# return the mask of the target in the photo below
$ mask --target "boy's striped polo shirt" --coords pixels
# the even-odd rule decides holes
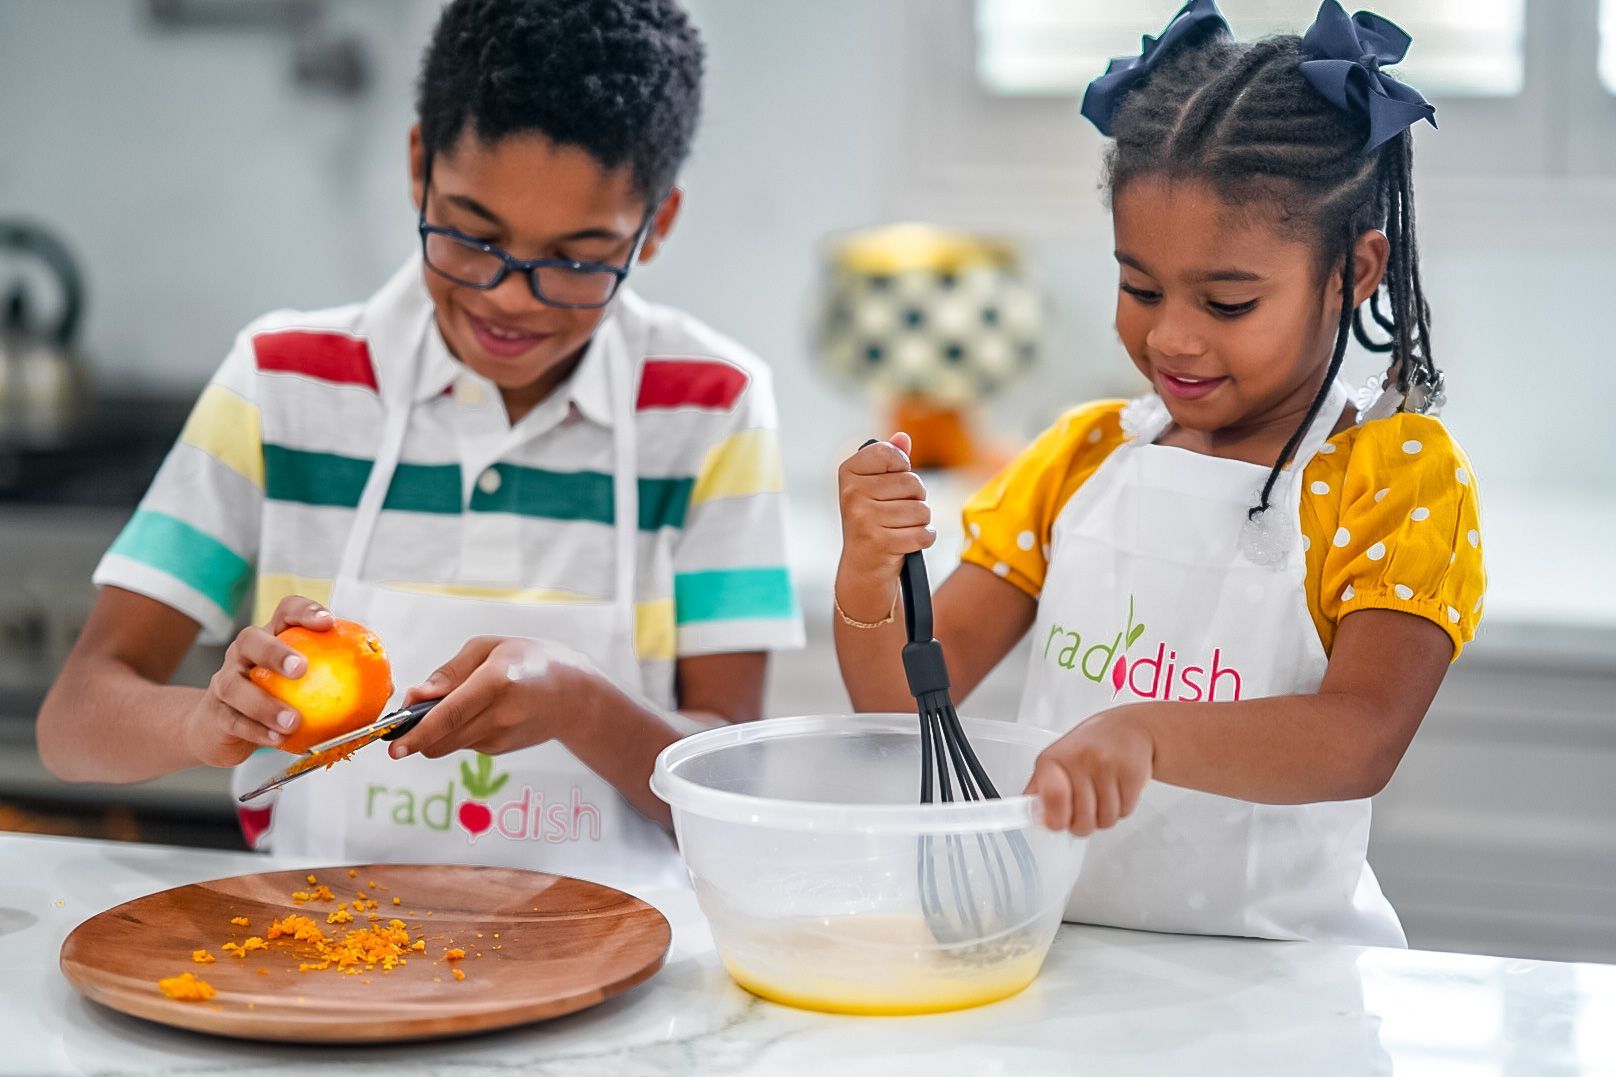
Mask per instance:
[[[632,340],[639,507],[635,646],[652,703],[674,706],[674,665],[680,656],[800,647],[804,631],[788,572],[776,411],[768,369],[744,348],[682,313],[644,302],[625,289],[608,315],[623,332],[598,331],[572,377],[512,427],[495,386],[453,360],[433,324],[425,333],[411,425],[361,572],[364,580],[393,588],[506,602],[605,600],[613,594],[613,445],[605,350]],[[287,593],[328,601],[346,537],[382,435],[384,413],[378,387],[408,368],[409,357],[376,354],[372,320],[431,320],[418,261],[389,286],[400,298],[379,309],[373,304],[267,316],[246,329],[207,388],[137,511],[96,569],[95,582],[149,595],[200,622],[206,640],[226,640],[245,616],[261,624]]]

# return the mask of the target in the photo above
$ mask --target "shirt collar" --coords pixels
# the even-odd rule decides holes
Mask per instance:
[[[421,404],[453,391],[456,384],[466,379],[481,383],[492,393],[497,387],[456,360],[448,349],[437,324],[433,305],[422,276],[426,269],[417,254],[385,290],[375,316],[423,323],[419,346],[422,350],[413,400]],[[613,423],[608,367],[625,345],[616,323],[637,308],[637,300],[624,288],[612,302],[595,331],[576,370],[558,390],[584,418],[609,429]],[[383,356],[377,366],[390,365]],[[619,363],[621,369],[630,369],[630,363]]]
[[[578,366],[562,388],[580,415],[598,425],[609,428],[613,425],[608,369],[612,350],[620,346],[620,338],[611,323],[618,315],[615,306],[605,314],[593,335]]]

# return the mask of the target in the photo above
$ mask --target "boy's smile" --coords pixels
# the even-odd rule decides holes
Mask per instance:
[[[1175,423],[1161,442],[1270,465],[1307,411],[1329,361],[1340,314],[1339,267],[1321,275],[1314,245],[1275,228],[1268,203],[1234,208],[1203,182],[1144,176],[1130,182],[1114,196],[1113,213],[1120,276],[1115,327],[1131,358],[1166,403]],[[1377,263],[1369,247],[1386,242],[1381,233],[1366,233],[1356,248],[1358,279],[1378,282],[1384,254]]]
[[[418,127],[412,129],[410,143],[414,198],[418,207],[425,191],[425,222],[501,248],[517,259],[559,258],[624,267],[646,222],[647,202],[626,165],[609,170],[582,148],[558,144],[537,133],[515,134],[486,145],[469,126],[450,150],[433,155],[429,185],[425,183],[425,163]],[[498,385],[513,423],[570,376],[604,315],[605,308],[571,309],[547,305],[532,294],[527,273],[509,273],[496,287],[482,291],[423,266],[425,284],[433,300],[439,329],[451,353],[469,368]],[[676,190],[656,210],[638,260],[652,258],[671,227],[680,199]]]

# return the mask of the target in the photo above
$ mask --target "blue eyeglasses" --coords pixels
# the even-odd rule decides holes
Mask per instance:
[[[499,247],[470,237],[453,229],[429,225],[424,218],[431,170],[428,164],[418,225],[425,264],[442,276],[459,284],[482,290],[495,289],[511,272],[525,274],[533,297],[546,305],[568,309],[593,309],[605,306],[615,295],[638,258],[654,220],[654,207],[650,208],[635,237],[633,247],[624,265],[559,259],[518,260]]]

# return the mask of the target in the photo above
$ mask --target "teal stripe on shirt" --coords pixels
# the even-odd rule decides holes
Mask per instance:
[[[676,574],[674,580],[676,624],[688,624],[721,620],[764,619],[788,619],[797,616],[795,597],[788,571],[783,566],[702,571]]]
[[[109,552],[146,565],[174,577],[208,598],[228,616],[235,616],[252,581],[249,563],[214,537],[179,519],[163,513],[142,509],[137,511],[112,545]]]
[[[475,487],[469,507],[473,512],[501,512],[562,521],[583,521],[611,525],[615,518],[612,475],[595,471],[562,472],[499,462],[493,466],[501,481],[492,494]],[[319,506],[356,507],[373,464],[371,460],[264,444],[265,489],[268,499]],[[427,465],[400,462],[389,488],[384,509],[444,514],[461,512],[461,470],[459,464]],[[683,527],[688,510],[694,478],[638,478],[638,526],[644,531]]]

